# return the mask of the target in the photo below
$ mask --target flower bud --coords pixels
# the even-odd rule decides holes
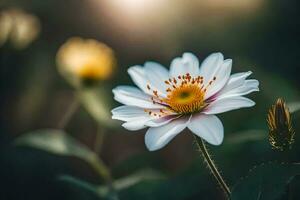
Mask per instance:
[[[25,48],[35,40],[38,36],[40,32],[40,22],[38,18],[34,15],[27,13],[22,10],[18,9],[9,9],[1,12],[0,15],[0,45],[4,44],[7,40],[10,40],[11,44],[17,49],[23,49]]]
[[[69,81],[76,86],[83,84],[85,85],[98,82],[101,80],[107,80],[112,76],[115,69],[116,61],[113,50],[109,47],[102,43],[92,39],[84,39],[77,37],[73,37],[61,46],[57,54],[57,63],[59,68],[59,72]]]
[[[11,16],[6,12],[2,11],[0,14],[0,45],[1,46],[8,40],[12,29],[13,24],[13,20]]]
[[[290,112],[283,99],[279,98],[274,105],[270,108],[268,113],[267,120],[269,128],[269,141],[273,149],[283,151],[287,149],[290,149],[292,145],[294,142],[294,137],[295,133],[292,127]]]

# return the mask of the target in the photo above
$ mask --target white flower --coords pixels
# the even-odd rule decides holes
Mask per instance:
[[[149,126],[145,136],[145,144],[150,151],[158,150],[163,147],[178,134],[186,128],[190,129],[193,133],[202,138],[212,145],[219,145],[223,142],[224,130],[221,120],[214,114],[217,114],[236,109],[254,106],[255,102],[242,96],[250,93],[254,91],[259,91],[259,82],[253,79],[245,80],[252,72],[247,72],[231,74],[232,60],[227,58],[226,61],[221,53],[214,53],[207,57],[202,63],[200,67],[198,59],[191,53],[184,53],[182,57],[175,58],[171,63],[170,72],[160,64],[153,62],[147,62],[143,66],[133,66],[128,69],[129,74],[138,88],[130,86],[117,86],[113,91],[115,100],[125,105],[116,108],[112,110],[112,118],[120,120],[125,122],[122,126],[129,130],[139,130]]]

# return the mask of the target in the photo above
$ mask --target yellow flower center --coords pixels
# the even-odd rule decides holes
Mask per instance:
[[[188,72],[187,74],[166,80],[165,83],[168,87],[166,91],[168,96],[162,99],[156,90],[152,90],[153,96],[151,99],[154,104],[158,104],[165,105],[169,111],[174,112],[180,114],[188,114],[198,112],[205,108],[207,104],[204,99],[207,88],[209,86],[216,80],[216,76],[206,84],[208,85],[204,85],[202,76],[198,76],[192,78]],[[149,115],[157,116],[161,117],[162,116],[167,115],[166,110],[161,109],[158,113],[150,112],[147,110],[144,111],[149,113]],[[150,91],[151,89],[150,85],[146,86]]]
[[[167,98],[163,99],[164,102],[170,106],[171,110],[175,111],[176,113],[185,114],[197,112],[201,110],[201,109],[205,107],[204,96],[205,93],[198,85],[194,84],[186,84],[174,89],[170,92],[170,93]]]

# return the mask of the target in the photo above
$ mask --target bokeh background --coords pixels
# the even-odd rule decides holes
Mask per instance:
[[[148,60],[157,61],[168,67],[172,59],[187,51],[192,52],[202,60],[212,52],[221,51],[226,58],[233,58],[233,72],[254,71],[252,77],[260,81],[261,92],[249,95],[258,104],[253,108],[234,111],[220,115],[225,127],[225,139],[221,147],[209,146],[210,151],[230,186],[234,186],[242,177],[246,176],[250,168],[263,162],[278,161],[299,162],[300,158],[299,136],[300,128],[297,113],[293,114],[294,127],[296,131],[296,143],[288,153],[279,153],[271,149],[268,140],[268,128],[265,120],[268,109],[278,97],[283,97],[288,103],[300,101],[299,57],[300,53],[300,5],[299,1],[259,0],[194,0],[190,1],[168,0],[64,0],[1,0],[0,5],[1,10],[19,8],[38,17],[40,31],[36,39],[23,48],[18,48],[10,42],[6,42],[0,46],[1,86],[1,112],[0,141],[1,157],[0,164],[1,182],[0,199],[97,199],[94,193],[56,179],[58,175],[66,174],[94,184],[104,183],[88,164],[75,157],[65,157],[28,147],[16,147],[13,143],[15,138],[33,130],[49,128],[56,129],[65,113],[74,100],[74,90],[58,72],[56,64],[56,54],[60,46],[69,38],[75,36],[96,39],[108,45],[114,50],[118,64],[113,77],[97,86],[100,90],[105,89],[100,99],[108,99],[104,104],[108,110],[118,105],[112,100],[111,88],[121,84],[132,84],[127,72],[129,66],[143,63]],[[82,105],[65,128],[67,133],[93,150],[98,127],[102,127],[105,137],[99,155],[110,169],[115,179],[125,177],[140,170],[149,169],[164,177],[162,180],[146,181],[132,187],[122,190],[119,194],[120,199],[188,199],[222,199],[222,194],[196,150],[192,135],[187,131],[177,136],[171,143],[161,150],[149,153],[144,146],[144,130],[135,132],[126,131],[118,124],[110,128],[95,119]],[[282,199],[299,199],[299,179],[295,178],[290,185],[288,194],[283,194]]]

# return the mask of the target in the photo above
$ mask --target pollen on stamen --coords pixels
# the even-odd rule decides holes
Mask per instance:
[[[155,104],[156,103],[153,97],[151,97],[152,103]]]
[[[150,90],[151,89],[148,83],[147,85],[147,89]]]
[[[186,78],[189,79],[191,77],[189,73],[186,73]]]

